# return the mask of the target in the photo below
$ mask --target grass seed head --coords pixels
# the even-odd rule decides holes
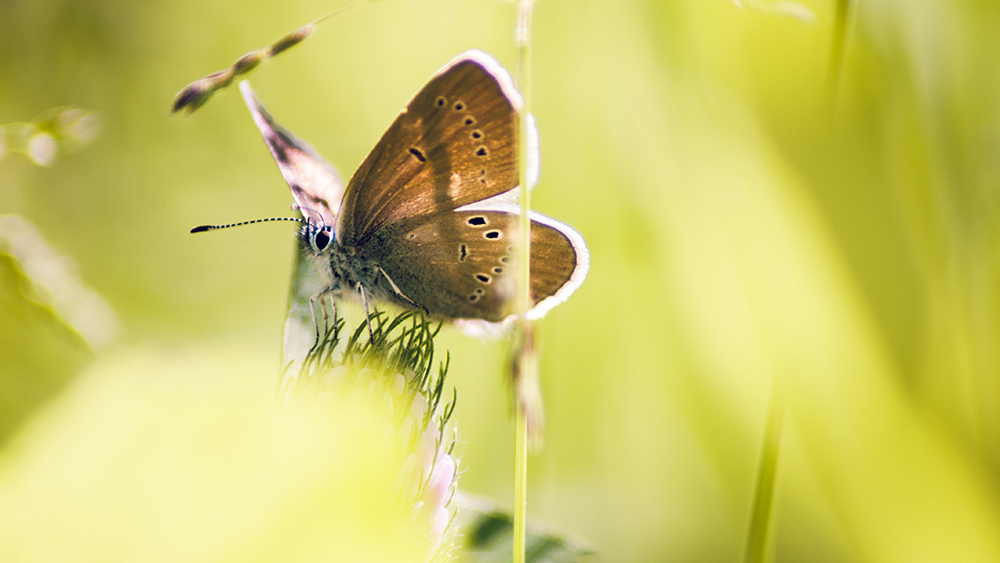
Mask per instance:
[[[273,57],[296,45],[304,40],[314,31],[314,24],[308,24],[288,34],[274,42],[269,48],[269,56]]]

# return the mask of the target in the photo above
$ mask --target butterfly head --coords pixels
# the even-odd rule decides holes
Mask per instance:
[[[335,238],[333,227],[322,223],[306,222],[302,228],[302,236],[308,243],[314,253],[321,254],[330,249],[333,245]]]
[[[318,211],[308,207],[296,206],[303,215],[303,226],[301,230],[301,234],[303,241],[307,243],[314,253],[321,254],[332,248],[335,237],[333,226],[325,220],[324,215]]]

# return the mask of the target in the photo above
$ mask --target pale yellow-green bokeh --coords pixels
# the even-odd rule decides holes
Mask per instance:
[[[394,446],[393,421],[366,401],[300,401],[293,407],[277,406],[266,368],[268,355],[218,347],[210,358],[193,351],[140,349],[132,353],[108,355],[78,377],[57,401],[41,412],[6,449],[0,462],[0,555],[4,561],[118,560],[123,561],[420,561],[421,522],[400,500],[399,477],[404,458]]]
[[[744,2],[714,0],[543,1],[535,11],[533,102],[541,137],[541,180],[533,198],[536,209],[580,230],[591,248],[591,271],[582,288],[541,323],[543,383],[548,421],[544,453],[530,459],[529,514],[591,543],[606,561],[734,561],[743,556],[768,404],[776,387],[786,412],[768,549],[779,561],[1000,561],[1000,232],[1000,6],[986,0],[857,1],[838,83],[829,83],[834,3],[800,1],[816,18],[810,23]],[[118,343],[92,359],[41,329],[32,347],[0,348],[2,389],[31,390],[32,401],[70,381],[47,409],[9,429],[0,469],[6,494],[45,496],[45,482],[67,487],[82,470],[125,476],[169,429],[192,439],[171,442],[194,458],[258,454],[280,443],[212,445],[182,420],[156,418],[123,430],[112,423],[136,422],[158,381],[177,371],[199,383],[172,389],[173,398],[192,409],[230,408],[247,394],[222,366],[252,366],[261,395],[235,406],[248,425],[259,424],[276,376],[294,226],[273,224],[195,236],[186,233],[193,225],[287,214],[291,198],[235,89],[223,91],[191,117],[165,117],[176,90],[341,4],[312,1],[290,4],[175,1],[146,3],[46,0],[0,5],[0,124],[21,121],[67,103],[99,112],[103,124],[97,141],[42,168],[9,151],[0,161],[0,214],[22,214],[77,265],[82,280],[111,303],[123,326]],[[479,47],[513,68],[514,4],[488,1],[381,0],[325,23],[309,40],[255,70],[248,78],[273,115],[349,176],[405,101],[442,65],[463,50]],[[462,490],[511,506],[513,441],[502,374],[502,346],[445,331],[437,346],[451,351],[450,385],[457,386]],[[177,525],[172,541],[193,546],[214,546],[222,531]],[[115,547],[152,545],[157,528],[137,518]],[[139,474],[123,482],[160,499],[184,488]],[[93,455],[127,429],[134,441],[88,465],[56,463]],[[131,502],[111,487],[73,494],[74,501]],[[267,546],[287,546],[284,529],[271,529]],[[216,480],[183,494],[219,494]],[[255,458],[258,478],[275,461]],[[52,534],[52,522],[24,534]],[[52,365],[38,359],[52,349]]]

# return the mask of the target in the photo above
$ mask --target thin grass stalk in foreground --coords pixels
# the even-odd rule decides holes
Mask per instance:
[[[519,287],[517,308],[520,318],[514,373],[516,452],[513,563],[524,563],[526,539],[527,475],[527,458],[530,406],[525,402],[526,394],[538,389],[537,357],[534,351],[534,323],[526,317],[531,306],[530,299],[530,198],[531,190],[529,170],[530,147],[528,133],[531,126],[530,53],[530,26],[533,7],[532,0],[519,0],[516,36],[518,55],[515,80],[523,101],[519,127],[519,182],[520,188],[519,249],[520,254]]]
[[[830,58],[830,65],[828,71],[827,83],[828,97],[831,102],[835,100],[839,89],[844,58],[845,58],[850,29],[850,19],[852,12],[852,0],[835,0],[836,6]]]
[[[786,403],[779,375],[772,385],[765,425],[760,462],[758,470],[754,497],[744,559],[746,563],[761,563],[766,560],[768,538],[772,511],[778,460],[784,420]]]

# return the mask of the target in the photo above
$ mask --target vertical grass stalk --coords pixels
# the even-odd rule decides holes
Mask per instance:
[[[835,14],[830,57],[827,80],[828,98],[832,101],[836,99],[840,85],[843,63],[845,58],[850,29],[850,20],[852,13],[852,0],[836,0]]]
[[[780,376],[777,376],[773,384],[766,417],[760,462],[757,477],[744,559],[746,563],[761,563],[766,560],[768,539],[774,495],[777,466],[786,407],[784,392]]]
[[[527,141],[530,124],[531,99],[530,80],[530,26],[533,7],[532,0],[519,0],[516,35],[517,49],[516,84],[523,98],[523,106],[520,113],[519,140],[519,174],[520,196],[519,241],[520,265],[517,298],[517,310],[520,316],[519,328],[514,362],[513,385],[515,396],[515,429],[516,435],[514,524],[513,537],[513,563],[524,563],[526,540],[527,475],[528,421],[527,405],[522,399],[526,385],[537,386],[538,377],[536,355],[533,351],[534,345],[534,323],[526,317],[531,306],[530,293],[530,200],[531,188],[528,168],[530,147]]]

